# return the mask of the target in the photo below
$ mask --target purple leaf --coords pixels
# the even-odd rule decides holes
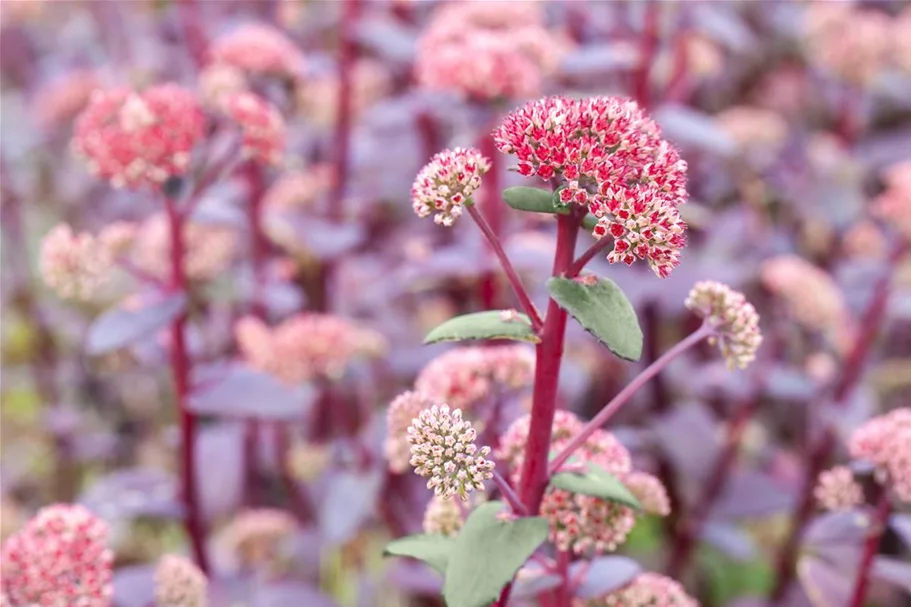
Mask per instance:
[[[400,590],[406,593],[433,596],[439,596],[442,591],[442,577],[426,564],[402,559],[395,559],[387,570],[387,579]]]
[[[584,599],[596,598],[610,593],[627,584],[637,575],[641,572],[641,567],[637,562],[627,557],[619,556],[602,556],[588,562],[581,562],[573,563],[570,568],[570,575],[571,579],[577,575],[582,568],[588,567],[583,576],[579,585],[576,590],[576,597]]]
[[[911,514],[904,514],[898,513],[891,516],[889,520],[889,523],[892,528],[902,539],[907,547],[911,549]]]
[[[871,574],[874,578],[898,586],[911,594],[911,563],[892,558],[877,556],[873,562]]]
[[[718,449],[717,425],[715,419],[701,403],[693,402],[676,408],[656,421],[653,427],[660,447],[665,451],[676,467],[691,479],[698,480],[705,476],[713,465]]]
[[[342,543],[351,538],[365,521],[373,514],[378,493],[382,485],[383,477],[377,470],[363,473],[344,471],[330,477],[320,512],[320,524],[324,538],[330,544]]]
[[[852,590],[855,576],[835,568],[828,563],[813,556],[804,556],[798,563],[797,567],[798,577],[804,590],[815,607],[839,607],[847,604]]]
[[[562,577],[554,573],[549,573],[536,566],[528,566],[523,568],[517,573],[513,587],[512,597],[516,599],[527,598],[531,598],[541,593],[554,588],[560,585],[562,581]]]
[[[210,519],[230,513],[240,506],[244,475],[244,428],[242,424],[234,422],[222,422],[205,426],[198,430],[196,440],[196,471],[200,500],[205,518]]]
[[[750,535],[742,529],[729,523],[709,522],[704,527],[701,534],[702,540],[712,545],[725,554],[736,560],[747,561],[757,556],[757,549],[755,543]]]
[[[87,352],[92,355],[104,354],[125,346],[150,335],[167,325],[186,309],[186,298],[184,294],[179,293],[160,298],[137,307],[128,309],[120,306],[107,310],[94,321],[89,329],[85,346]]]
[[[114,602],[118,607],[147,607],[154,604],[154,579],[155,565],[139,565],[119,568],[115,571],[113,580]]]
[[[240,364],[234,364],[226,367],[210,368],[197,372],[194,383],[197,387],[191,397],[189,403],[190,409],[197,414],[215,415],[225,417],[256,418],[270,420],[303,419],[315,398],[315,391],[308,385],[299,386],[294,388],[286,386],[271,376]]]
[[[352,250],[363,241],[365,233],[362,227],[354,223],[338,224],[310,216],[294,216],[285,214],[268,216],[267,223],[269,231],[274,234],[274,238],[290,249],[311,254],[323,261],[332,259]]]
[[[720,498],[712,510],[712,516],[727,519],[740,519],[744,518],[769,515],[789,509],[793,504],[794,496],[778,484],[767,474],[757,471],[740,470],[731,475]]]
[[[667,139],[680,146],[706,151],[724,157],[732,155],[735,150],[735,143],[714,118],[695,109],[681,105],[667,104],[658,108],[654,113],[654,118],[660,125]]]
[[[337,607],[336,603],[330,598],[311,585],[303,582],[289,581],[270,584],[257,589],[251,607]]]
[[[104,476],[92,483],[79,499],[82,504],[103,518],[110,520],[127,519],[143,516],[173,518],[182,516],[182,506],[177,500],[177,481],[169,472],[150,468],[132,468],[117,471]]]
[[[869,516],[858,510],[852,510],[827,513],[817,517],[810,523],[804,535],[804,545],[808,548],[823,551],[828,547],[845,543],[858,545],[863,542],[869,531]]]
[[[602,74],[634,66],[638,62],[640,53],[634,45],[603,43],[578,47],[575,51],[565,57],[560,66],[560,72],[567,76],[589,76],[593,74]]]

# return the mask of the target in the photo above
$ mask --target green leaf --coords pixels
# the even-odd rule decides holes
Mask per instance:
[[[596,337],[620,358],[633,361],[638,360],[642,354],[643,336],[634,309],[620,288],[611,280],[590,274],[574,279],[555,277],[549,279],[547,286],[552,298],[563,308],[569,312],[585,329]]]
[[[442,594],[448,607],[486,607],[497,599],[502,589],[540,545],[546,540],[549,528],[547,520],[541,517],[521,518],[511,521],[500,520],[497,515],[505,508],[502,502],[494,501],[480,505],[469,516],[455,541],[446,571]]]
[[[540,339],[533,329],[528,316],[511,310],[494,310],[457,316],[446,321],[429,332],[423,343],[430,344],[445,341],[501,339],[538,343]]]
[[[414,558],[422,561],[440,573],[445,573],[452,549],[456,540],[453,538],[438,534],[422,534],[403,537],[389,542],[384,549],[384,556],[402,556]]]
[[[519,210],[529,212],[552,214],[568,214],[570,209],[557,207],[554,203],[554,193],[547,189],[522,186],[516,186],[505,189],[502,193],[503,198],[510,207]]]
[[[642,507],[640,502],[618,478],[597,465],[589,463],[587,471],[583,473],[577,472],[561,472],[554,475],[549,483],[556,488],[578,494],[591,496],[625,505],[641,511]]]

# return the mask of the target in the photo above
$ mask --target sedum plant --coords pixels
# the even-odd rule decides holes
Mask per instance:
[[[424,518],[424,533],[393,540],[386,553],[420,559],[444,575],[443,596],[449,607],[506,606],[514,592],[536,596],[546,605],[696,605],[673,579],[644,571],[624,557],[608,556],[622,545],[642,514],[667,515],[671,509],[667,493],[658,477],[634,469],[630,453],[605,425],[645,383],[679,355],[705,340],[717,347],[730,368],[744,368],[754,360],[762,340],[755,308],[739,293],[718,282],[697,282],[683,304],[702,319],[701,326],[649,366],[588,422],[558,406],[557,391],[567,323],[570,316],[622,360],[639,360],[644,338],[632,306],[613,280],[584,271],[587,263],[604,250],[610,264],[645,262],[659,279],[668,276],[679,263],[687,229],[678,208],[686,202],[686,163],[634,101],[607,97],[580,99],[552,97],[533,101],[507,115],[491,134],[499,151],[517,157],[519,174],[549,182],[551,189],[523,186],[503,191],[503,201],[517,211],[552,214],[557,220],[557,234],[547,310],[539,311],[495,234],[472,199],[493,161],[474,149],[455,148],[438,153],[418,174],[411,192],[414,211],[448,229],[466,214],[479,227],[507,277],[522,310],[494,310],[454,317],[431,331],[426,341],[509,340],[534,344],[534,357],[499,356],[495,353],[529,346],[460,346],[429,363],[412,390],[396,398],[389,409],[386,451],[391,471],[402,472],[410,465],[434,493]],[[492,414],[477,404],[506,376],[513,377],[512,389],[531,388],[531,411],[515,420],[500,437],[488,428]],[[598,592],[582,591],[587,573],[597,560],[611,559],[623,574],[599,585]],[[596,239],[578,258],[575,249],[583,229]]]

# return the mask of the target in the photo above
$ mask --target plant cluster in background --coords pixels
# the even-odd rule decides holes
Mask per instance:
[[[335,2],[2,0],[2,111],[3,345],[0,601],[4,607],[233,607],[446,605],[450,607],[857,607],[899,604],[911,591],[911,11],[904,1],[724,3],[339,0]]]

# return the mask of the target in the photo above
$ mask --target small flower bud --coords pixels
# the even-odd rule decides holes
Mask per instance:
[[[814,494],[821,507],[827,510],[833,511],[850,509],[863,503],[864,499],[862,488],[854,480],[853,472],[846,466],[838,466],[820,473]]]
[[[755,359],[755,354],[762,342],[762,337],[758,327],[759,317],[754,307],[746,301],[743,295],[718,282],[710,281],[702,281],[694,286],[685,302],[685,306],[714,326],[715,334],[708,340],[714,345],[718,345],[729,368],[744,368]]]
[[[473,193],[481,185],[481,178],[490,168],[489,160],[474,148],[465,149],[458,148],[446,150],[435,155],[431,160],[418,174],[412,187],[412,199],[413,209],[419,217],[426,217],[434,213],[434,222],[448,227],[461,215],[463,207]]]
[[[645,512],[661,516],[667,516],[671,510],[670,499],[664,486],[658,478],[650,474],[636,471],[631,473],[624,479],[624,483],[629,490],[640,502]]]

